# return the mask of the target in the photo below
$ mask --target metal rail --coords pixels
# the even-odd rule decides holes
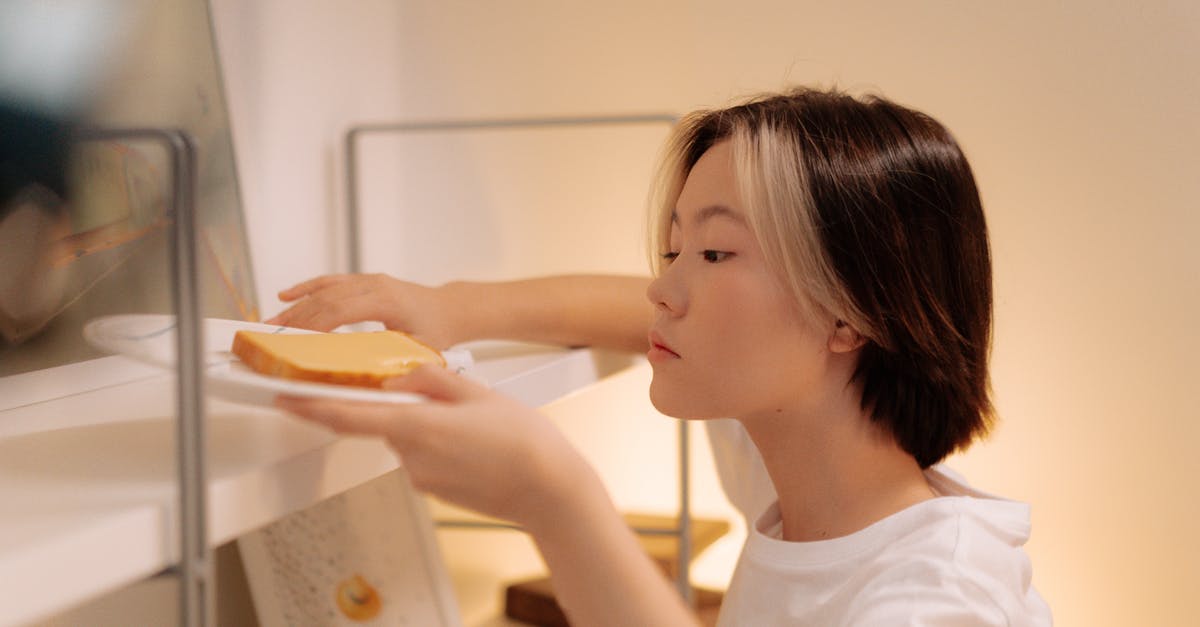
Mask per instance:
[[[451,132],[584,126],[604,126],[638,124],[661,124],[674,125],[679,118],[670,114],[634,114],[629,115],[559,117],[504,118],[469,120],[436,120],[409,122],[388,122],[360,124],[350,127],[345,135],[346,185],[346,245],[348,271],[352,273],[361,272],[360,210],[357,190],[358,168],[357,141],[365,134]]]
[[[177,129],[151,128],[91,129],[77,134],[77,141],[145,141],[157,143],[166,149],[169,155],[172,192],[168,215],[172,217],[168,240],[172,301],[176,314],[176,439],[179,488],[179,562],[174,569],[180,580],[180,625],[187,627],[208,627],[215,622],[211,553],[207,543],[206,460],[206,439],[204,418],[203,361],[203,323],[198,280],[195,198],[196,172],[195,143],[187,132]]]

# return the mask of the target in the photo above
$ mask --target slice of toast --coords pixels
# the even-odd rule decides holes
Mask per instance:
[[[343,333],[283,334],[238,330],[235,335],[231,351],[248,367],[262,374],[290,379],[361,387],[380,388],[385,379],[409,373],[420,364],[430,363],[445,367],[446,362],[441,353],[406,334],[394,331]]]

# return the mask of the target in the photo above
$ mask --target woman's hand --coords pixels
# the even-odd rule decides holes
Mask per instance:
[[[384,274],[343,274],[321,276],[298,284],[279,293],[279,298],[292,306],[265,322],[273,324],[328,332],[344,324],[367,321],[380,321],[388,328],[407,332],[435,348],[443,349],[467,339],[459,327],[458,313],[462,309],[454,305],[446,288],[428,287],[399,280]]]
[[[282,409],[341,433],[383,437],[398,454],[414,486],[448,501],[493,516],[536,528],[548,525],[547,519],[562,511],[563,501],[590,496],[580,493],[580,485],[601,485],[596,481],[580,481],[595,472],[552,423],[539,412],[437,366],[424,366],[405,376],[387,380],[385,388],[428,396],[430,402],[390,405],[280,396],[275,403]],[[602,493],[591,497],[608,498]]]

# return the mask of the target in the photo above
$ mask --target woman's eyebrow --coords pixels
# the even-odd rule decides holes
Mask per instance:
[[[745,219],[742,213],[728,206],[721,204],[707,205],[696,212],[696,226],[716,217],[721,217],[732,220],[740,224],[745,224]],[[671,215],[671,221],[675,224],[680,224],[679,216],[677,211],[673,211]]]

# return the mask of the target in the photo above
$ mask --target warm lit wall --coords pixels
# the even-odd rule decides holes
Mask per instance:
[[[403,1],[316,2],[216,0],[216,13],[263,310],[274,311],[268,295],[292,282],[340,267],[335,215],[340,206],[340,134],[352,121],[689,109],[789,83],[835,84],[857,91],[875,90],[933,113],[955,130],[976,168],[992,230],[996,272],[995,392],[1002,420],[992,440],[952,462],[979,486],[1034,504],[1034,579],[1063,625],[1184,625],[1194,620],[1194,593],[1200,585],[1200,455],[1200,422],[1189,394],[1200,344],[1194,321],[1200,314],[1200,183],[1195,150],[1200,144],[1200,4],[1180,2],[812,2],[791,0],[724,2]],[[535,232],[544,225],[532,221],[520,227]]]

